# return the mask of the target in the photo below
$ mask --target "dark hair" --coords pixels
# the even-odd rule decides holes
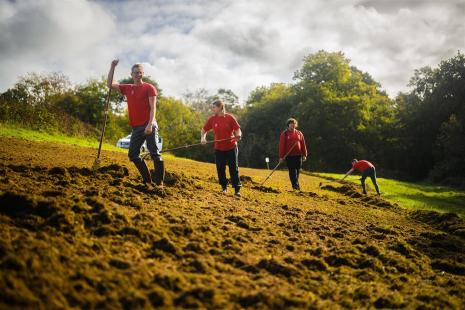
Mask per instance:
[[[354,158],[352,161],[353,162],[357,162],[358,160]]]
[[[225,111],[225,105],[223,101],[219,100],[216,100],[211,104],[217,107],[220,107],[224,113]]]
[[[296,128],[298,126],[298,122],[297,120],[293,118],[289,118],[287,121],[286,125],[289,126],[290,123],[294,123]]]

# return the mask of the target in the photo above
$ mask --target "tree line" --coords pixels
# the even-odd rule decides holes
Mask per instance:
[[[348,169],[352,158],[367,159],[373,162],[384,176],[418,181],[428,178],[433,181],[465,187],[465,55],[459,52],[453,57],[443,61],[435,68],[426,67],[416,70],[410,80],[408,92],[400,93],[392,100],[370,75],[350,65],[350,61],[340,52],[332,53],[321,51],[305,57],[303,65],[295,74],[292,84],[273,84],[269,86],[256,88],[250,95],[241,116],[241,121],[245,135],[241,150],[242,162],[249,166],[264,167],[264,154],[269,155],[275,163],[278,155],[278,138],[288,116],[299,119],[300,128],[306,135],[310,153],[309,160],[304,166],[307,170],[340,172]]]
[[[226,103],[227,110],[237,116],[244,132],[243,140],[240,144],[240,164],[251,167],[265,167],[265,157],[269,157],[272,163],[278,160],[278,136],[285,128],[286,118],[293,117],[298,119],[300,129],[305,133],[310,153],[304,168],[311,171],[324,171],[339,172],[347,170],[352,158],[367,159],[373,162],[384,176],[414,180],[426,179],[458,186],[465,186],[465,56],[459,51],[456,56],[441,62],[436,68],[425,67],[415,70],[409,84],[409,91],[400,93],[394,98],[390,98],[379,83],[368,74],[351,65],[349,59],[340,52],[319,51],[305,57],[301,68],[295,72],[292,83],[287,84],[279,83],[258,87],[250,93],[244,105],[240,105],[237,95],[229,89],[219,89],[214,95],[204,89],[187,92],[181,99],[164,96],[157,83],[148,76],[145,81],[156,85],[159,91],[157,119],[166,148],[199,142],[199,128],[210,114],[210,105],[213,100],[220,99]],[[73,87],[66,76],[56,73],[46,75],[30,74],[19,79],[15,85],[0,95],[0,121],[39,130],[51,131],[97,138],[103,117],[103,108],[107,91],[104,78],[91,80]],[[124,100],[120,94],[114,92],[111,97],[111,109],[107,126],[106,141],[113,143],[130,132]],[[177,155],[205,161],[213,161],[212,151],[207,148],[201,147],[178,151]],[[128,78],[119,81],[123,83],[132,81]]]

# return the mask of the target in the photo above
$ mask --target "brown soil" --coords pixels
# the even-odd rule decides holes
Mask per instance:
[[[377,197],[361,195],[358,188],[347,185],[318,188],[319,178],[302,175],[302,192],[290,192],[286,173],[278,171],[265,187],[258,186],[268,171],[242,169],[243,198],[220,194],[213,165],[169,157],[165,158],[167,171],[165,187],[143,186],[136,172],[123,153],[104,152],[101,167],[95,174],[90,170],[96,150],[0,137],[1,148],[0,154],[0,308],[116,308],[133,309],[158,307],[253,308],[376,308],[463,309],[465,305],[465,223],[455,215],[426,212],[408,212]]]

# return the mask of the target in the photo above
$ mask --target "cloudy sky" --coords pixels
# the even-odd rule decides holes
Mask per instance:
[[[71,81],[77,83],[106,74],[112,58],[120,58],[115,78],[127,77],[132,63],[141,62],[146,65],[145,71],[159,82],[165,94],[179,97],[187,91],[205,88],[213,92],[219,88],[230,88],[244,101],[253,88],[275,82],[290,82],[294,73],[301,65],[304,56],[322,49],[329,51],[342,51],[359,69],[369,72],[392,97],[399,91],[406,90],[406,85],[414,70],[423,66],[436,66],[441,60],[455,55],[458,50],[465,52],[465,0],[247,0],[170,0],[134,1],[98,0],[93,1],[75,0],[0,0],[0,92],[12,86],[18,77],[29,72],[48,72],[59,71],[70,77]]]

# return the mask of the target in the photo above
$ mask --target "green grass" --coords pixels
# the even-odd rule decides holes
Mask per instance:
[[[67,136],[63,134],[57,133],[50,133],[34,130],[24,128],[13,125],[8,124],[0,123],[0,136],[7,137],[13,137],[26,139],[31,140],[58,143],[74,145],[84,147],[93,148],[97,149],[99,144],[99,140],[86,137]],[[102,150],[124,152],[128,151],[117,147],[112,144],[106,143],[102,143]]]
[[[377,178],[379,187],[383,197],[389,201],[397,203],[401,207],[411,209],[431,210],[441,212],[453,212],[458,214],[462,217],[465,217],[465,191],[461,191],[453,188],[425,183],[412,183],[382,178]],[[337,179],[343,177],[343,174],[323,173],[316,174],[323,177]],[[345,180],[359,184],[360,176],[352,175]],[[371,181],[368,177],[366,183],[369,190],[374,191]]]
[[[20,138],[28,140],[47,142],[72,145],[83,147],[98,149],[99,140],[86,137],[69,136],[59,133],[51,133],[29,129],[9,124],[0,123],[0,137],[11,137]],[[102,146],[102,150],[128,153],[128,149],[119,148],[112,144],[103,142]],[[170,158],[176,156],[171,154],[164,154],[164,157]],[[181,160],[187,160],[189,159],[179,158]]]

